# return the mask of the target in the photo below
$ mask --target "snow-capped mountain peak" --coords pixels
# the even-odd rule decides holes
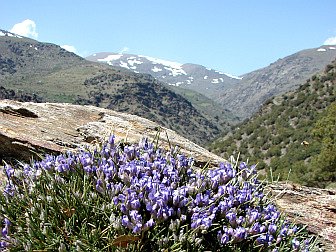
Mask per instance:
[[[208,93],[226,86],[237,83],[241,78],[199,65],[193,64],[184,64],[176,62],[160,59],[153,57],[141,55],[114,53],[97,53],[87,57],[88,60],[106,63],[113,66],[123,67],[138,73],[150,74],[159,80],[169,85],[181,87],[194,90],[203,93],[203,92]]]

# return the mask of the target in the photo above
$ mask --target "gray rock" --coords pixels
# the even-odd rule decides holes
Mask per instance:
[[[96,107],[54,103],[24,103],[8,100],[0,100],[0,158],[14,158],[22,160],[28,160],[33,156],[40,155],[44,153],[59,153],[68,149],[74,149],[84,145],[90,147],[94,147],[98,141],[108,138],[111,134],[115,135],[117,141],[123,140],[132,143],[139,142],[142,138],[146,137],[152,140],[158,137],[158,144],[164,148],[179,146],[184,154],[188,156],[192,156],[202,165],[209,161],[214,162],[219,162],[224,160],[174,132],[151,121],[138,116],[117,112],[110,110]]]

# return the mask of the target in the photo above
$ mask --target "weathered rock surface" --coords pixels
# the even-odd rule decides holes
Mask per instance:
[[[328,251],[332,252],[336,251],[336,190],[312,188],[291,184],[279,183],[268,185],[271,194],[279,208],[286,213],[289,218],[297,223],[300,223],[306,225],[309,232],[319,236],[323,245],[323,251]]]
[[[90,106],[84,106],[65,104],[41,103],[24,103],[7,100],[0,100],[0,159],[12,158],[22,160],[29,160],[33,155],[48,152],[58,153],[70,149],[74,149],[82,145],[94,146],[98,140],[107,137],[113,133],[118,140],[127,139],[127,143],[138,142],[141,138],[146,137],[153,139],[159,134],[159,125],[141,117]],[[269,190],[277,205],[295,222],[307,225],[310,232],[320,236],[323,242],[325,251],[336,251],[336,190],[331,190],[302,187],[289,184],[278,184],[268,185]],[[172,146],[178,145],[185,154],[193,157],[202,165],[207,162],[216,163],[224,160],[168,129],[162,128],[159,135],[159,144],[165,147],[169,146],[168,140]]]
[[[97,141],[114,134],[117,140],[126,140],[131,143],[137,142],[144,137],[152,139],[159,135],[159,144],[165,147],[178,145],[187,156],[193,156],[201,164],[210,161],[220,162],[222,159],[183,137],[180,136],[173,131],[159,126],[158,124],[138,116],[113,111],[92,106],[87,106],[53,103],[24,103],[8,100],[0,100],[0,158],[18,158],[21,160],[29,160],[33,155],[45,152],[51,152],[58,153],[70,149],[74,149],[80,146],[87,145],[91,146],[95,145]]]

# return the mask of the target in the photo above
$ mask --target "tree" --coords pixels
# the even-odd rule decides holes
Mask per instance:
[[[315,175],[315,180],[318,182],[314,185],[323,187],[328,185],[328,184],[336,181],[336,103],[333,103],[327,108],[325,116],[318,120],[312,132],[313,136],[322,143],[321,153],[312,159],[311,165]]]

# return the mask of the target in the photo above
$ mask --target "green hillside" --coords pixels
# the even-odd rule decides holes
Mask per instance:
[[[309,79],[295,91],[268,100],[257,115],[237,126],[232,132],[225,134],[210,145],[208,149],[227,158],[231,155],[237,156],[239,152],[242,160],[249,158],[251,163],[258,163],[259,169],[264,169],[266,175],[270,178],[284,180],[288,179],[305,185],[322,187],[331,186],[336,182],[335,147],[335,138],[336,126],[335,122],[336,78],[336,60],[327,66],[324,72],[313,76]]]
[[[214,123],[217,127],[223,131],[228,129],[232,125],[236,124],[241,121],[235,114],[227,110],[222,108],[222,106],[213,100],[200,93],[193,90],[180,87],[172,86],[167,85],[166,87],[176,93],[182,96],[192,103],[195,108],[199,111],[210,121]]]

